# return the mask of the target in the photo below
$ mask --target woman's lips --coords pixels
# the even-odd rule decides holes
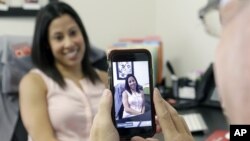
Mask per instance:
[[[69,52],[65,54],[66,58],[70,58],[68,59],[72,58],[75,58],[78,52],[76,49],[74,50]]]

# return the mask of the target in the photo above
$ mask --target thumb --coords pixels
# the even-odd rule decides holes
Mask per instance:
[[[134,136],[136,137],[131,138],[131,141],[147,141],[143,138],[138,136]]]
[[[145,139],[141,137],[137,136],[134,137],[130,140],[133,141],[160,141],[158,139],[150,138]]]
[[[103,116],[111,116],[112,103],[113,103],[111,91],[107,89],[106,88],[103,92],[103,94],[100,101],[98,113],[102,115]]]
[[[154,104],[156,113],[161,127],[164,135],[165,136],[164,132],[168,133],[172,133],[176,130],[175,127],[175,126],[171,119],[172,118],[169,110],[172,107],[166,102],[165,102],[164,98],[163,100],[158,89],[155,89],[154,92]]]

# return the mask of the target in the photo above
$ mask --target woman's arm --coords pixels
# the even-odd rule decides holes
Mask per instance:
[[[28,74],[24,76],[20,83],[19,89],[20,97],[20,108],[22,120],[26,129],[33,140],[34,141],[57,141],[51,124],[50,121],[48,113],[47,97],[47,89],[45,84],[41,77],[39,75],[32,73],[28,73]]]
[[[130,107],[129,103],[128,102],[128,95],[126,91],[125,90],[122,94],[122,101],[124,108],[124,110],[128,113],[132,115],[138,115],[142,113],[140,112],[139,112],[131,108]]]

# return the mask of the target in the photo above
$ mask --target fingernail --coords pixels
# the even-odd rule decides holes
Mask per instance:
[[[159,90],[156,88],[154,88],[154,93],[156,93],[156,96],[158,100],[159,100],[161,96]]]

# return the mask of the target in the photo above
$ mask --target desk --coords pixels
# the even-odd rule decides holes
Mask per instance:
[[[178,110],[179,114],[185,114],[189,113],[198,112],[202,115],[208,127],[208,128],[207,132],[203,133],[194,133],[193,136],[195,140],[196,141],[203,141],[216,130],[220,130],[218,129],[225,130],[229,130],[229,125],[228,125],[224,116],[221,109],[212,107],[199,106],[199,107],[194,108],[186,110]],[[160,140],[160,141],[164,141],[163,135],[161,134],[156,134],[155,137],[156,138]]]
[[[151,120],[151,110],[148,111],[143,114],[131,117],[119,119],[120,120],[116,120],[117,123],[123,123],[129,121],[147,121]]]

